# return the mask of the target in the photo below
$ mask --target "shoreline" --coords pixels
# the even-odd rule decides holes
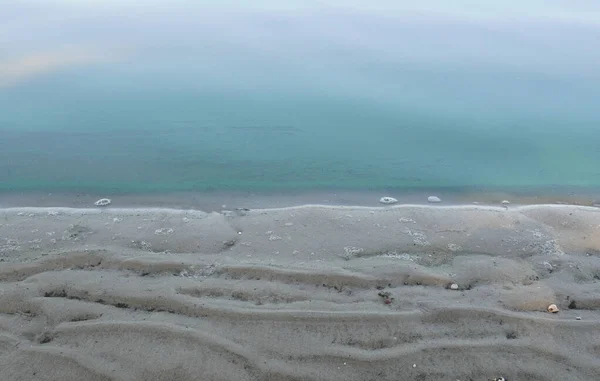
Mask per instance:
[[[404,205],[456,206],[465,205],[502,206],[502,200],[508,200],[511,206],[526,205],[559,205],[600,206],[600,192],[594,192],[550,192],[535,194],[528,191],[522,193],[474,191],[430,192],[420,191],[416,192],[353,191],[314,191],[312,192],[281,192],[263,193],[241,192],[187,192],[148,194],[118,194],[50,193],[16,193],[8,192],[0,193],[0,208],[29,207],[63,207],[89,209],[95,208],[94,201],[103,198],[109,198],[113,202],[107,208],[156,208],[201,210],[205,212],[227,210],[233,210],[237,208],[258,209],[268,209],[315,205],[363,207],[386,207]],[[390,205],[380,204],[379,199],[384,196],[396,198],[398,203]],[[429,203],[427,198],[432,195],[441,197],[442,203]]]
[[[425,214],[428,210],[449,211],[462,211],[503,212],[509,211],[518,213],[538,209],[568,209],[595,212],[600,212],[600,206],[595,206],[571,204],[511,204],[506,206],[489,204],[456,204],[452,205],[432,204],[399,204],[374,206],[350,205],[306,204],[280,207],[254,208],[223,209],[219,211],[208,211],[197,209],[192,209],[161,207],[83,207],[55,206],[0,206],[0,212],[12,213],[27,212],[59,212],[72,215],[81,214],[97,215],[102,214],[141,213],[145,214],[162,213],[169,213],[174,215],[185,214],[195,214],[204,215],[212,213],[230,215],[239,212],[252,212],[256,213],[263,212],[267,213],[274,212],[296,211],[305,209],[322,210],[342,210],[379,211],[417,210],[422,209]]]

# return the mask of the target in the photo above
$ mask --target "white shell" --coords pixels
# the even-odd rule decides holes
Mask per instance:
[[[450,289],[453,290],[458,290],[459,288],[458,284],[454,283],[450,285]]]
[[[556,304],[550,304],[547,308],[548,312],[555,313],[559,312],[559,309]]]
[[[390,197],[382,197],[379,201],[380,203],[385,204],[394,204],[398,202],[398,200],[394,198]]]
[[[429,196],[428,198],[428,202],[433,203],[440,203],[442,201],[439,197],[435,196]]]
[[[94,205],[99,206],[106,206],[110,204],[111,204],[111,200],[106,198],[102,198],[104,199],[100,199],[95,202]]]

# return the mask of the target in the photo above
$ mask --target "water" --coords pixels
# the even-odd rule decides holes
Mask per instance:
[[[505,189],[600,188],[600,76],[597,72],[600,56],[593,44],[600,39],[600,24],[595,21],[515,18],[501,15],[496,19],[443,13],[349,9],[313,6],[306,9],[223,9],[177,8],[127,17],[127,10],[90,15],[93,9],[81,8],[70,21],[47,34],[50,44],[68,41],[85,47],[86,60],[69,59],[74,50],[59,49],[44,61],[43,69],[0,87],[0,191],[23,192],[160,193],[184,191],[281,191],[411,189]],[[34,37],[21,39],[39,51]]]

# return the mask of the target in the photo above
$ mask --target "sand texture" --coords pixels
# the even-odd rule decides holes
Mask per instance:
[[[209,213],[188,210],[132,209],[13,208],[0,210],[0,381],[56,380],[66,381],[311,380],[420,380],[486,380],[503,375],[508,380],[599,380],[600,372],[600,209],[575,206],[484,207],[402,206],[372,208],[316,206],[262,210],[237,210]],[[554,315],[545,310],[553,302],[562,310]]]

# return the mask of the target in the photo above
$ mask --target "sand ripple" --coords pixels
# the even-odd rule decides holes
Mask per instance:
[[[539,206],[510,209],[461,207],[334,208],[317,206],[271,210],[245,211],[244,215],[167,210],[135,210],[9,209],[0,211],[0,370],[1,380],[485,380],[502,375],[512,380],[595,380],[600,372],[600,244],[600,212],[592,208]],[[549,303],[557,303],[562,312],[551,315],[544,310]],[[449,283],[458,283],[459,290],[449,290]]]

